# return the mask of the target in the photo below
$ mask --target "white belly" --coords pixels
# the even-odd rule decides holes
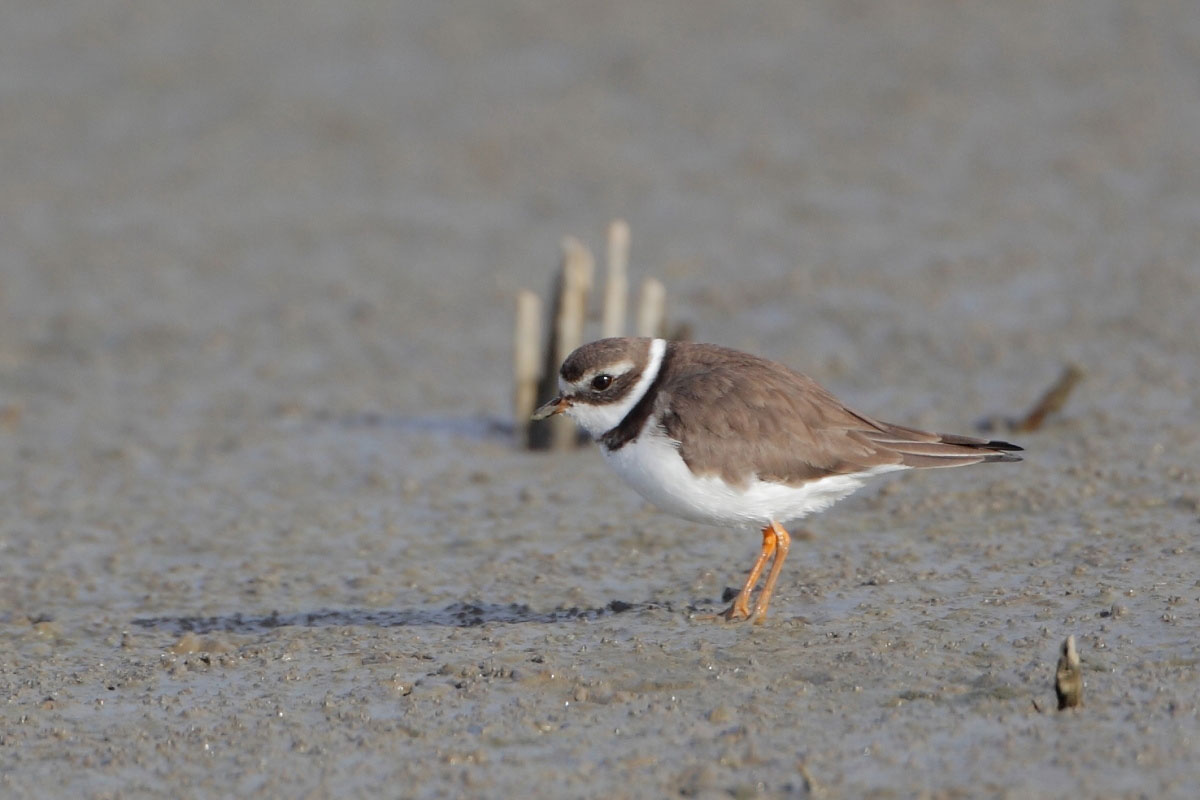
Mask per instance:
[[[664,435],[652,429],[652,421],[637,438],[614,452],[604,451],[608,463],[633,488],[662,511],[697,522],[733,526],[764,526],[773,521],[783,524],[824,509],[861,487],[865,478],[905,467],[889,466],[856,475],[837,475],[819,479],[797,487],[754,479],[744,490],[732,487],[717,476],[694,476],[686,465],[673,442]]]

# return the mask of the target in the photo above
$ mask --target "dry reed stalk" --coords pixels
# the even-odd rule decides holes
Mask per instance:
[[[609,225],[607,243],[607,264],[601,335],[605,337],[618,337],[624,334],[628,288],[627,270],[630,245],[630,228],[624,220],[615,220]]]
[[[665,288],[661,281],[653,278],[646,278],[642,285],[637,316],[637,335],[647,337],[659,337],[663,335],[666,293]]]
[[[553,306],[551,310],[549,338],[544,352],[545,364],[539,385],[538,398],[543,401],[556,395],[559,366],[573,350],[583,343],[583,328],[586,316],[587,296],[593,284],[594,259],[590,251],[577,238],[567,236],[562,241],[562,261],[552,289]],[[545,421],[533,424],[529,430],[529,447],[538,448],[568,449],[577,441],[574,423],[564,415],[558,415]]]
[[[529,437],[530,416],[537,405],[538,382],[541,376],[541,298],[530,290],[519,290],[517,297],[517,308],[514,335],[514,414],[515,428],[520,441],[526,446],[530,446]]]

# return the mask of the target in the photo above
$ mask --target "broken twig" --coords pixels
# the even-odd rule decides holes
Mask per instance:
[[[1075,364],[1067,364],[1057,379],[1043,394],[1024,416],[1018,417],[989,417],[978,425],[984,431],[1004,430],[1010,432],[1024,433],[1039,430],[1045,423],[1048,417],[1062,410],[1069,396],[1085,375],[1084,371]]]
[[[1071,635],[1061,644],[1061,652],[1056,671],[1055,688],[1058,701],[1058,710],[1082,707],[1083,681],[1080,661],[1076,648],[1075,637]]]

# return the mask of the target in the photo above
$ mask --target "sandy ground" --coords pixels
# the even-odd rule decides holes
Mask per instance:
[[[1200,785],[1200,544],[1200,339],[1200,17],[1184,3],[777,3],[209,2],[7,2],[0,14],[0,469],[0,796],[823,797],[1193,797]],[[669,285],[672,319],[690,321],[698,338],[754,350],[806,370],[860,410],[897,422],[968,433],[984,415],[1022,412],[1070,361],[1088,372],[1063,415],[1021,437],[1027,462],[893,478],[812,519],[794,548],[767,624],[756,627],[701,622],[754,560],[757,538],[662,517],[621,486],[593,449],[558,455],[522,453],[506,434],[513,290],[546,286],[564,233],[596,243],[615,215],[632,223],[635,280],[654,273]],[[1077,636],[1088,686],[1084,710],[1055,713],[1052,680],[1059,642]]]

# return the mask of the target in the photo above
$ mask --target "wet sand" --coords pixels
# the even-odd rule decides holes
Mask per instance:
[[[1200,637],[1200,341],[1195,320],[1200,303],[1200,17],[1172,4],[763,3],[750,10],[722,3],[494,4],[100,3],[17,4],[0,12],[0,432],[5,510],[0,525],[0,793],[4,796],[726,797],[1194,796],[1200,781],[1197,662]],[[660,516],[622,486],[594,450],[532,455],[510,439],[509,343],[515,287],[545,288],[564,233],[597,243],[615,215],[632,223],[634,281],[654,273],[668,284],[671,319],[690,322],[698,338],[753,350],[808,372],[856,408],[889,421],[969,434],[985,415],[1022,413],[1068,362],[1087,372],[1062,414],[1018,440],[1026,462],[885,479],[803,525],[764,626],[702,622],[754,561],[758,538]],[[1060,642],[1076,635],[1086,680],[1084,709],[1054,712],[1053,678]]]

